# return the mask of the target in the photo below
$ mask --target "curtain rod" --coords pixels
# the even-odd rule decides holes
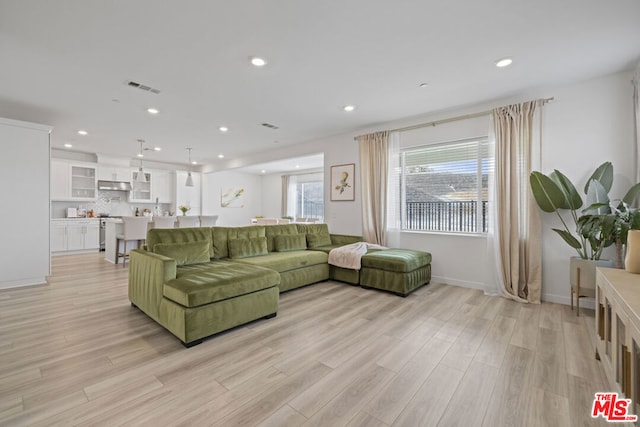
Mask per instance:
[[[488,115],[492,113],[492,109],[480,112],[444,119],[423,123],[415,125],[392,129],[388,132],[395,132],[412,130],[430,126],[434,126],[446,123],[462,120]],[[549,98],[540,99],[543,105],[554,100],[554,96]],[[354,137],[354,140],[357,140],[357,137]]]

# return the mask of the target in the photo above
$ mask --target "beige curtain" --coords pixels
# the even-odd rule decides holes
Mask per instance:
[[[282,175],[281,201],[281,217],[288,216],[288,196],[290,179],[290,175]]]
[[[634,130],[635,142],[634,147],[635,151],[634,162],[635,166],[636,182],[640,182],[640,65],[638,65],[633,77],[632,83],[633,87],[633,104],[635,115],[635,123]]]
[[[359,143],[362,200],[363,239],[367,242],[386,246],[386,232],[387,178],[388,173],[389,133],[385,131],[356,137]]]
[[[529,186],[529,176],[532,169],[534,118],[537,100],[494,109],[492,114],[495,137],[495,158],[494,225],[496,256],[498,278],[505,296],[521,302],[540,303],[541,291],[541,223],[538,209]]]

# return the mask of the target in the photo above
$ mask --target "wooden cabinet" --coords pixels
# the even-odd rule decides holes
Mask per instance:
[[[597,354],[602,362],[605,373],[613,390],[623,394],[628,398],[632,399],[634,406],[631,413],[640,414],[640,275],[629,273],[624,270],[608,268],[597,268],[596,279],[596,342]]]
[[[57,253],[87,251],[98,251],[100,246],[99,237],[99,219],[75,220],[51,220],[51,253]]]
[[[51,159],[51,200],[58,201],[95,201],[97,197],[97,165],[89,163],[80,163],[59,159]]]

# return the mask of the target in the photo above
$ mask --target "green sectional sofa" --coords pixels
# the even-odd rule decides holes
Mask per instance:
[[[385,257],[380,250],[376,257],[365,263],[365,258],[376,254],[372,253],[363,257],[362,272],[328,265],[328,254],[333,248],[360,241],[360,237],[330,234],[326,224],[286,224],[281,225],[234,227],[208,227],[148,230],[145,248],[131,251],[129,269],[129,298],[132,304],[175,335],[188,347],[200,343],[203,338],[251,321],[276,316],[278,308],[279,293],[318,282],[333,279],[357,285],[361,283],[367,265],[365,286],[390,291],[405,296],[416,288],[430,281],[430,255],[424,252],[408,251],[396,250]]]

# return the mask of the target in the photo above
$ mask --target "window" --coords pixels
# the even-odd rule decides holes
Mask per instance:
[[[486,137],[401,150],[401,177],[400,182],[402,199],[401,208],[402,230],[412,230],[473,233],[487,232],[487,210],[488,178],[494,163],[489,157],[488,141]]]
[[[311,173],[313,174],[293,175],[289,177],[288,206],[288,214],[297,218],[316,218],[321,221],[324,220],[324,177],[323,173]]]

